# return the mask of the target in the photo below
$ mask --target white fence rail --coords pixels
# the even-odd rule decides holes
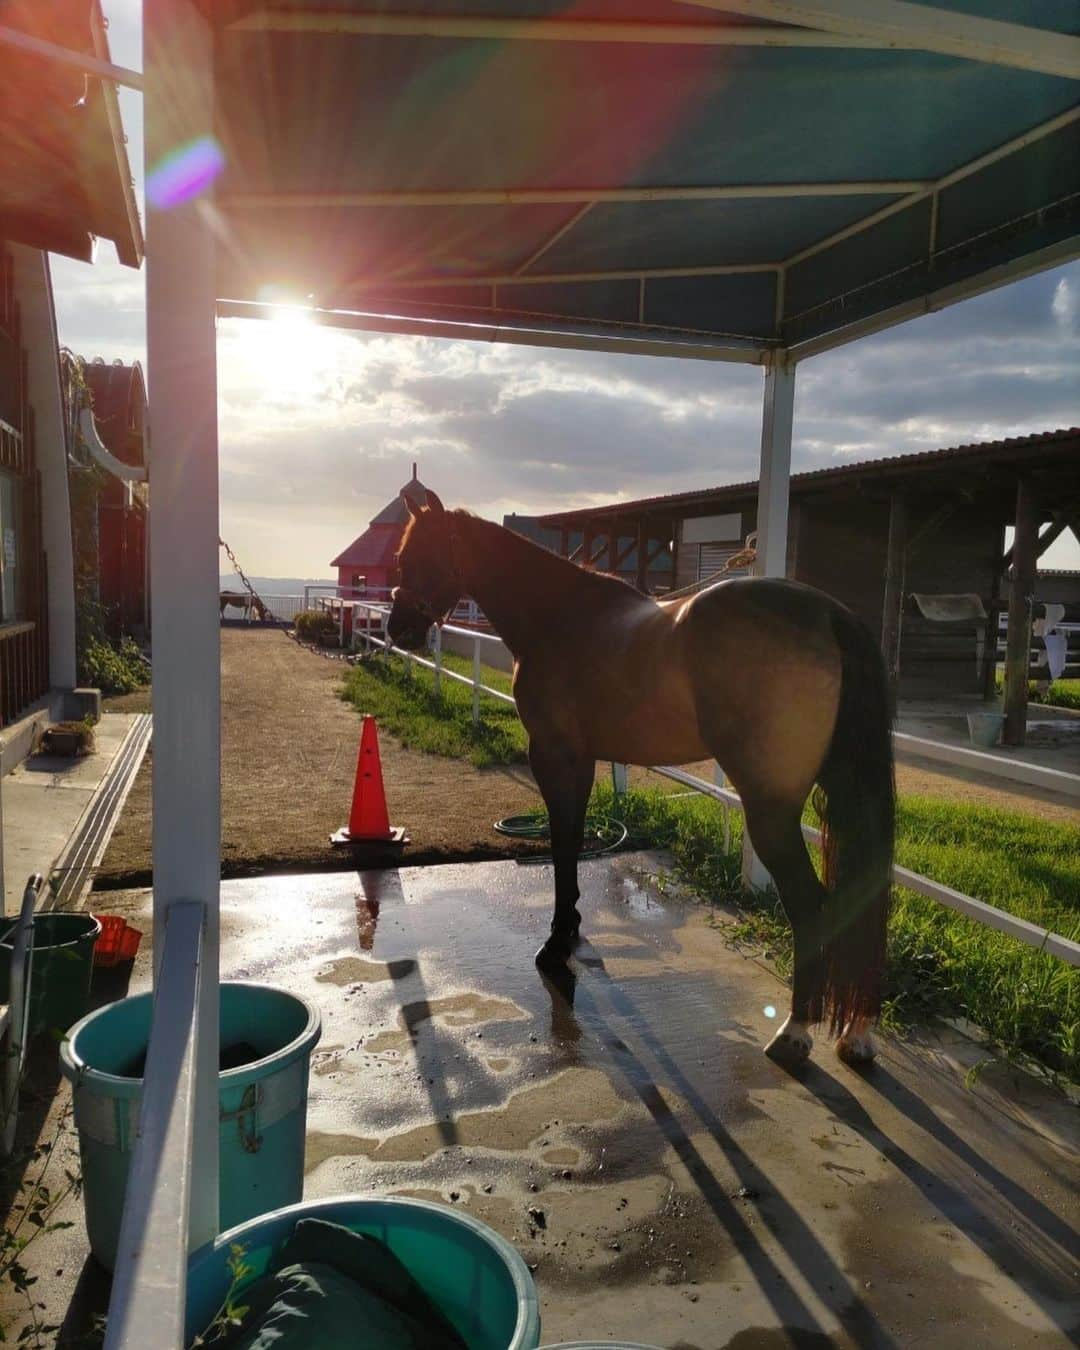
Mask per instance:
[[[1028,945],[1045,951],[1075,966],[1080,966],[1080,943],[1047,930],[899,865],[894,865],[891,875],[895,884],[914,891],[940,903],[978,922],[1004,932]],[[720,802],[728,809],[743,810],[741,799],[732,789],[715,785],[673,766],[658,766],[653,771]],[[805,823],[802,827],[803,836],[818,846],[821,841],[821,831]],[[951,750],[955,747],[942,747]]]
[[[517,707],[513,696],[485,685],[481,680],[481,643],[501,645],[501,640],[495,634],[448,624],[435,627],[433,659],[429,660],[394,645],[386,632],[385,619],[389,612],[389,606],[357,601],[353,604],[366,615],[365,624],[353,629],[353,639],[368,651],[380,650],[403,657],[409,670],[413,663],[433,671],[436,695],[440,692],[442,679],[447,679],[473,688],[472,718],[474,725],[480,722],[480,693],[501,702]],[[472,642],[472,677],[466,676],[446,667],[443,661],[442,632],[454,634]],[[378,637],[373,631],[374,625],[371,621],[374,616],[378,617]]]
[[[197,1096],[208,1084],[196,1081],[199,1037],[199,998],[205,906],[197,902],[176,902],[169,909],[147,1053],[137,1135],[129,1171],[104,1345],[106,1350],[182,1350],[184,1336],[190,1200],[194,1175],[199,1166],[193,1147]],[[216,1093],[216,1072],[210,1088]]]

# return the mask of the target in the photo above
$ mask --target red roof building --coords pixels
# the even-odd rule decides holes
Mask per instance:
[[[395,584],[395,559],[409,516],[402,494],[406,495],[419,507],[426,503],[427,489],[418,478],[414,463],[412,478],[390,502],[370,521],[367,529],[329,564],[337,569],[339,587],[379,594]]]

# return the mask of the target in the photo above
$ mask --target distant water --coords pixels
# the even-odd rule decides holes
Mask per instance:
[[[336,579],[326,578],[272,578],[250,575],[249,579],[257,593],[267,597],[277,595],[302,595],[305,585],[317,585],[336,586]],[[233,573],[226,575],[221,575],[219,579],[221,589],[237,589],[242,587],[239,577]]]

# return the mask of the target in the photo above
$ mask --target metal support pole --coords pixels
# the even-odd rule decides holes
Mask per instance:
[[[757,518],[757,555],[754,566],[754,575],[783,578],[786,574],[790,468],[795,386],[795,364],[778,357],[767,368],[764,389]],[[752,849],[748,831],[744,831],[742,879],[746,886],[761,887],[771,884],[769,874]]]
[[[883,598],[881,643],[894,699],[898,687],[906,559],[907,505],[902,493],[893,493],[890,498],[890,503]]]
[[[435,627],[434,648],[434,693],[436,698],[441,698],[442,651],[441,646],[442,628],[438,623]]]
[[[1012,552],[1012,574],[1009,599],[1005,670],[1005,710],[1004,743],[1013,747],[1025,744],[1032,612],[1037,556],[1038,512],[1033,485],[1029,480],[1022,478],[1018,481],[1015,514],[1015,531]]]
[[[153,617],[153,856],[155,985],[160,982],[167,912],[174,903],[195,900],[207,906],[201,960],[193,1149],[200,1162],[192,1182],[188,1236],[191,1249],[211,1239],[218,1231],[218,1149],[220,785],[219,519],[215,307],[215,238],[199,197],[165,207],[147,201],[147,339],[150,434],[153,451],[150,473],[154,516],[151,563]],[[210,26],[193,0],[147,0],[143,22],[147,175],[168,153],[213,134],[213,46]]]
[[[612,762],[612,770],[613,790],[616,797],[624,796],[628,790],[628,766],[624,763]]]
[[[472,668],[473,690],[472,716],[473,724],[478,726],[480,721],[480,701],[481,667],[480,644],[479,638],[473,638],[473,659]]]

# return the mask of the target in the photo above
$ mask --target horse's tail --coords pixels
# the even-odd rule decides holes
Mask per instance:
[[[882,653],[870,630],[849,611],[837,607],[832,623],[842,656],[842,680],[836,725],[813,800],[822,821],[823,879],[828,895],[824,909],[824,1013],[835,1035],[854,1017],[876,1018],[881,1007],[895,829],[895,785],[891,728],[893,713],[892,698]]]

